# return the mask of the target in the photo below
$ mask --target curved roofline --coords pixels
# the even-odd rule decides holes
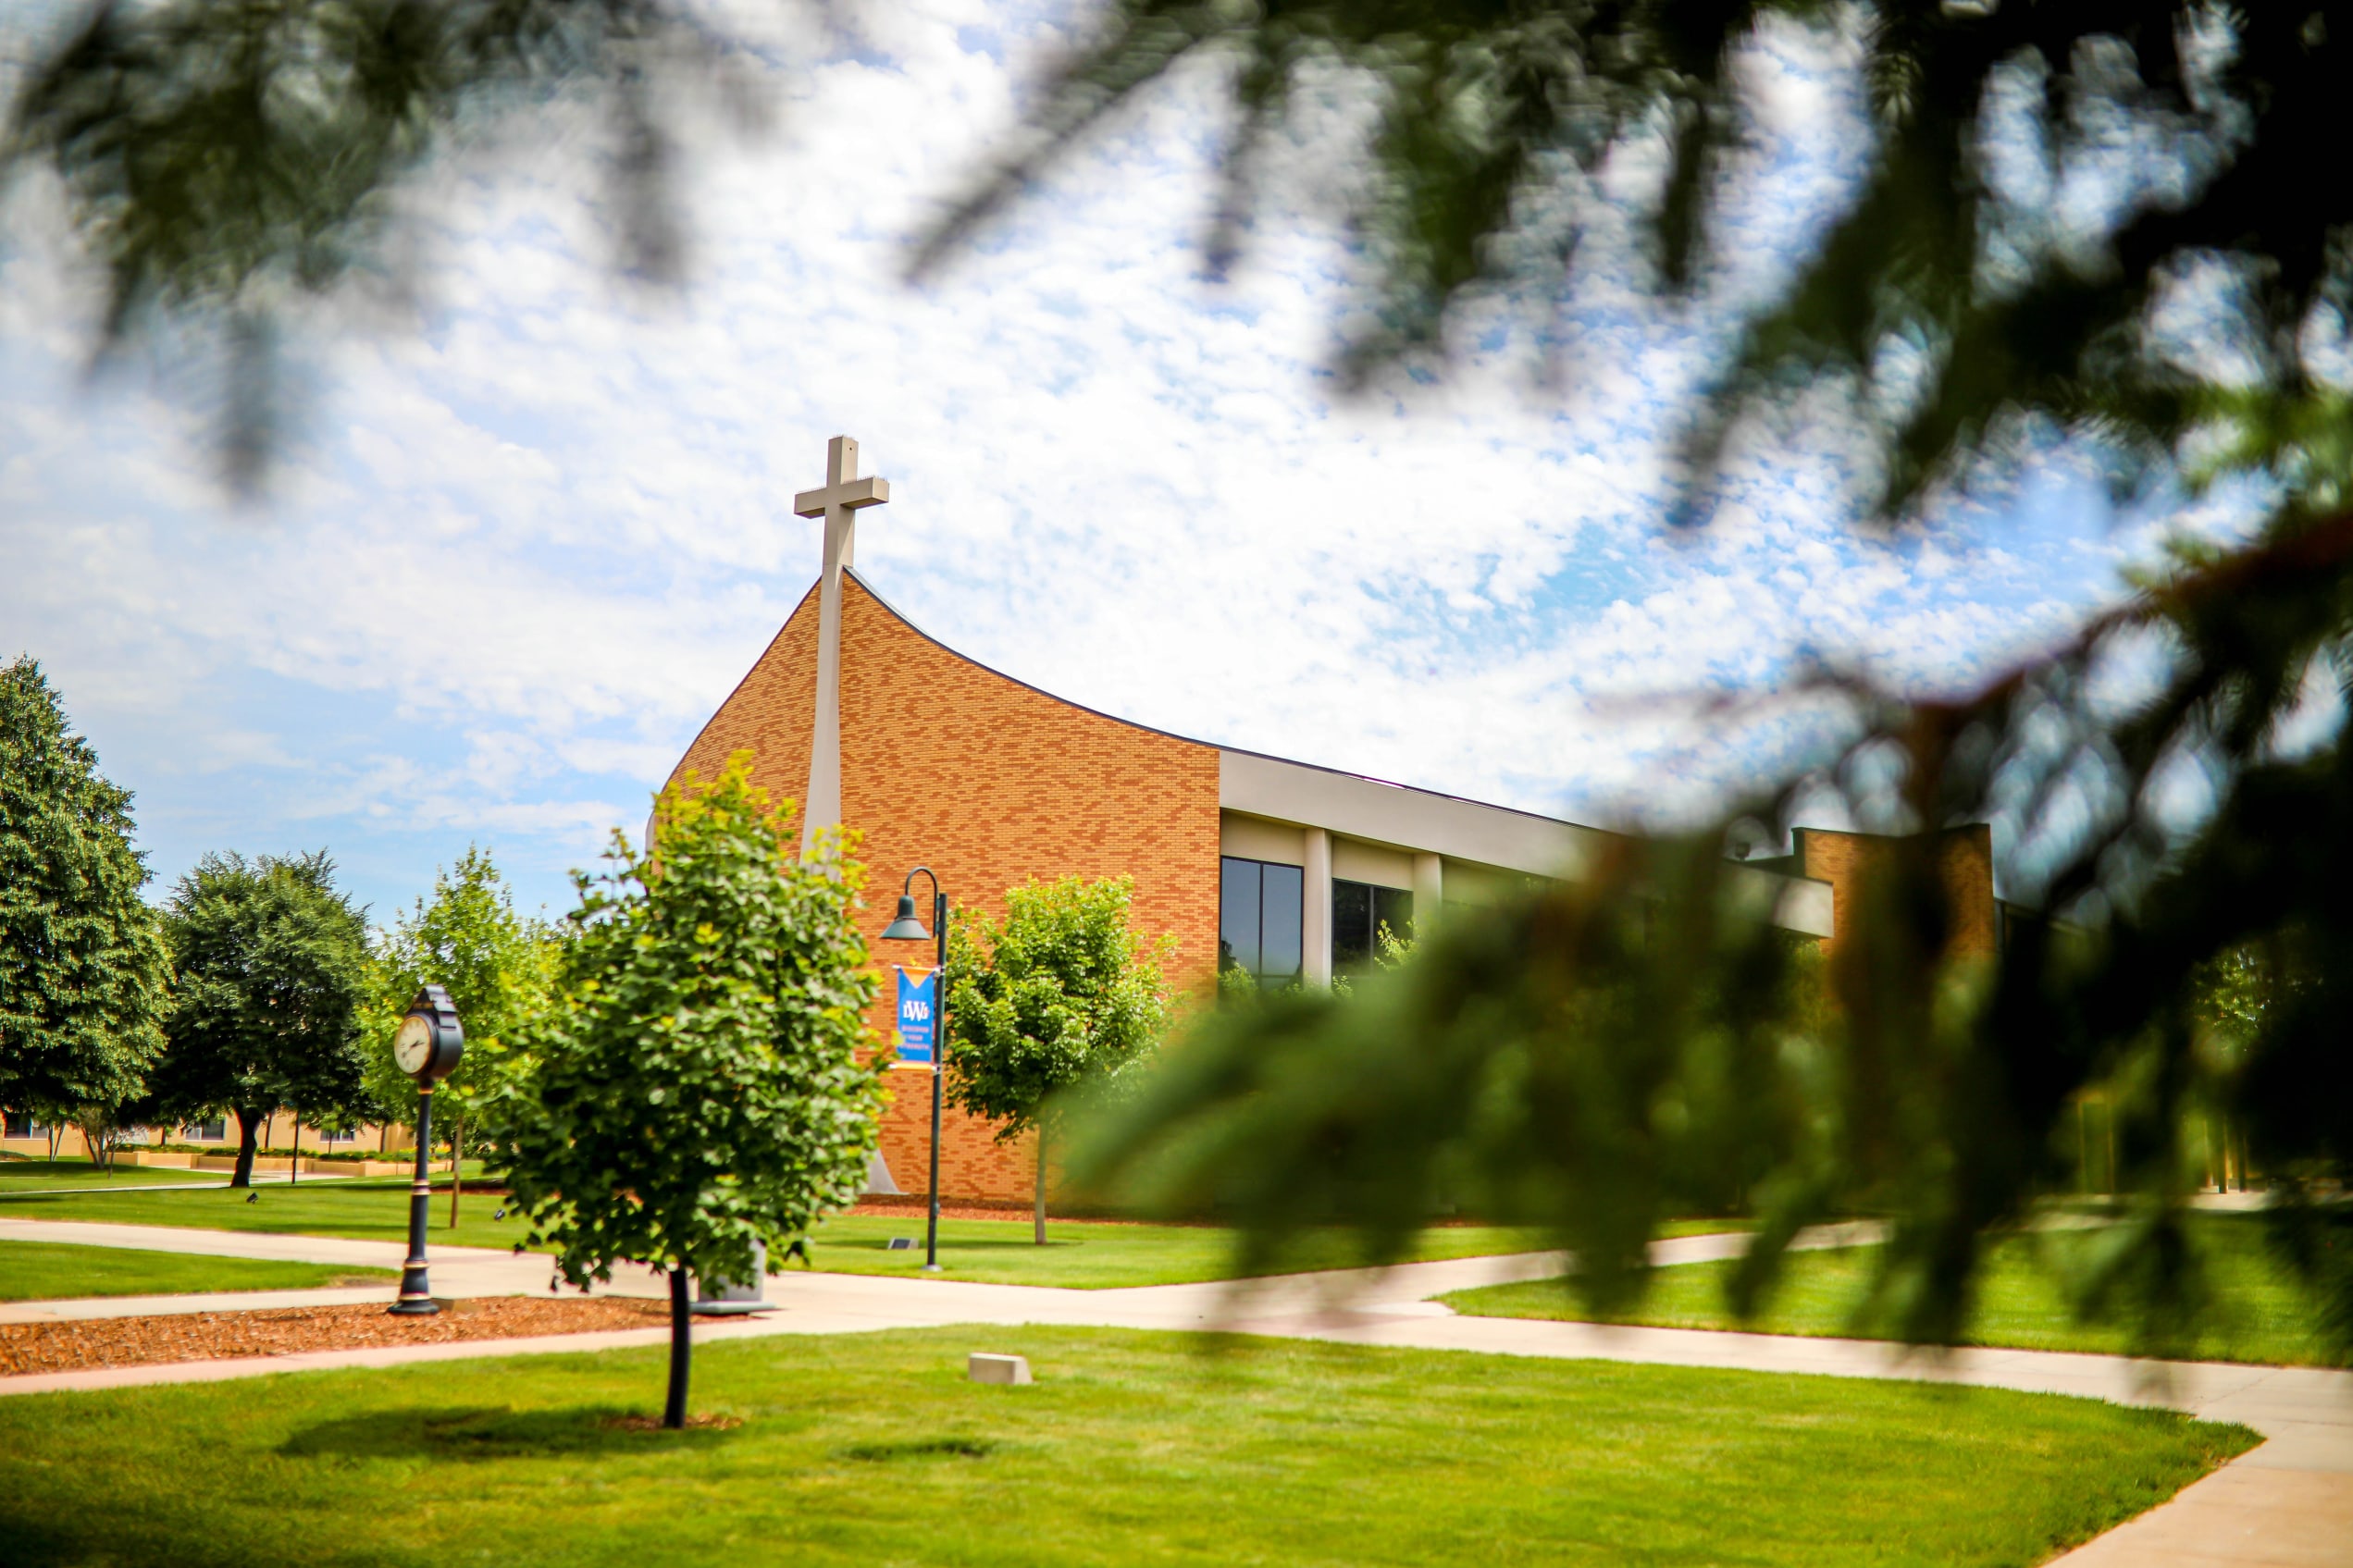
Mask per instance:
[[[1590,832],[1611,832],[1573,821],[1332,767],[1181,735],[1081,704],[981,661],[924,630],[850,566],[842,569],[884,609],[914,634],[950,655],[1009,682],[1060,704],[1139,731],[1218,751],[1254,758],[1527,818],[1535,821]]]
[[[767,653],[783,636],[791,620],[799,614],[817,591],[818,584],[812,581],[758,656],[735,685],[726,698],[716,706],[684,750],[671,772],[670,777],[675,778],[687,758],[691,756],[700,742],[760,669]]]

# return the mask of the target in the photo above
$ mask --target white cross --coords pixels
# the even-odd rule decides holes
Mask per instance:
[[[797,516],[826,518],[829,541],[837,525],[845,530],[842,564],[849,564],[847,530],[855,510],[889,502],[889,483],[880,477],[857,477],[858,444],[852,437],[833,437],[828,444],[825,487],[796,494],[793,504]]]
[[[851,566],[854,553],[854,512],[889,500],[888,483],[878,477],[858,478],[858,442],[838,435],[829,441],[825,487],[795,495],[793,506],[798,516],[824,518],[824,563],[820,585],[820,625],[809,788],[803,801],[803,851],[807,854],[818,832],[841,822],[839,704],[843,570]]]

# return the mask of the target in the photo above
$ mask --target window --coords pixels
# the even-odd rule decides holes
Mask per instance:
[[[45,1135],[46,1128],[33,1121],[26,1113],[7,1112],[0,1116],[0,1135],[12,1139],[28,1139]]]
[[[356,1132],[350,1130],[328,1130],[324,1135],[324,1142],[328,1145],[345,1144],[354,1142],[356,1139]]]
[[[1228,857],[1221,858],[1220,971],[1237,969],[1252,974],[1263,986],[1294,984],[1301,978],[1304,873],[1301,867]]]
[[[205,1122],[185,1125],[181,1130],[189,1142],[220,1142],[226,1139],[226,1127],[225,1118],[215,1118]]]
[[[1360,972],[1371,967],[1379,953],[1377,934],[1383,924],[1398,938],[1409,937],[1413,927],[1413,895],[1409,891],[1339,879],[1332,880],[1332,957],[1334,972]]]

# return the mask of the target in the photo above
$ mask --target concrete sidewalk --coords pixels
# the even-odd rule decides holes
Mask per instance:
[[[2263,1445],[2158,1508],[2062,1560],[2070,1568],[2345,1568],[2353,1562],[2353,1372],[2153,1361],[2038,1352],[1966,1349],[1931,1354],[1868,1341],[1458,1316],[1428,1297],[1474,1286],[1559,1275],[1567,1259],[1554,1252],[1239,1282],[1084,1290],[793,1271],[769,1280],[769,1298],[782,1309],[764,1318],[698,1326],[700,1341],[972,1325],[1045,1324],[1188,1331],[1213,1329],[1371,1345],[1852,1377],[1905,1379],[2071,1395],[2183,1410],[2201,1418],[2246,1425],[2266,1437]],[[0,1377],[0,1395],[217,1380],[334,1367],[385,1367],[474,1357],[568,1352],[663,1343],[664,1328]],[[380,1242],[0,1220],[0,1237],[49,1238],[164,1250],[396,1266],[400,1250]],[[442,1247],[432,1253],[437,1294],[514,1294],[545,1290],[546,1258]],[[260,1303],[244,1292],[226,1297],[29,1303],[0,1311],[0,1322],[112,1315],[141,1310],[213,1310]],[[1656,1242],[1657,1263],[1686,1263],[1736,1255],[1746,1238],[1713,1235]],[[610,1293],[658,1297],[661,1279],[624,1274]],[[390,1291],[308,1292],[339,1300],[390,1299]],[[1814,1246],[1851,1243],[1856,1233],[1826,1232],[1807,1239]],[[153,1304],[193,1300],[214,1303],[201,1308]]]

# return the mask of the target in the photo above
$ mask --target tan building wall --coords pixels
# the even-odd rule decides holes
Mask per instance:
[[[300,1150],[306,1154],[349,1154],[414,1150],[414,1128],[365,1126],[355,1129],[351,1138],[334,1142],[307,1123],[299,1129]],[[144,1144],[125,1144],[129,1149],[169,1143],[217,1150],[225,1156],[234,1156],[239,1147],[238,1125],[234,1117],[225,1117],[222,1139],[207,1141],[192,1136],[192,1128],[148,1129]],[[281,1111],[274,1115],[259,1145],[279,1154],[294,1145],[296,1130],[291,1113]],[[0,1137],[0,1154],[44,1159],[50,1151],[46,1131],[40,1136],[28,1138]],[[61,1129],[56,1154],[61,1158],[86,1158],[88,1144],[78,1128],[68,1123]]]
[[[868,869],[862,923],[886,981],[891,964],[929,967],[929,949],[875,941],[912,866],[929,865],[953,901],[1001,917],[1004,891],[1034,878],[1133,876],[1134,930],[1147,940],[1170,935],[1177,944],[1172,980],[1188,988],[1207,983],[1215,971],[1220,862],[1219,751],[1120,721],[1071,704],[979,665],[924,636],[848,574],[844,580],[841,701],[843,818],[863,835],[860,855]],[[815,681],[817,597],[814,587],[687,751],[678,769],[712,777],[737,748],[754,752],[753,777],[777,799],[798,799],[806,792]],[[1007,1204],[1026,1201],[1034,1176],[1034,1141],[997,1144],[994,1126],[948,1109],[941,1144],[944,1195]],[[924,1072],[894,1073],[894,1095],[882,1127],[883,1153],[899,1187],[911,1193],[926,1187],[930,1082]],[[890,1040],[895,1004],[886,985],[867,1020],[879,1043]]]

